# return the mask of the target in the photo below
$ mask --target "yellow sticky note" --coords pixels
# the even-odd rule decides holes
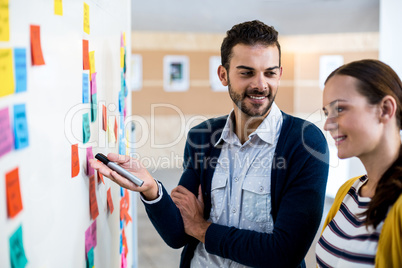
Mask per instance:
[[[125,51],[124,47],[121,47],[120,50],[120,67],[123,68],[124,68],[124,63]]]
[[[15,87],[14,75],[13,66],[13,58],[12,49],[0,49],[0,79],[2,86],[1,84],[0,91],[0,97],[6,96],[14,93]]]
[[[84,2],[84,31],[85,32],[88,34],[90,34],[90,28],[89,11],[89,5]]]
[[[54,0],[54,11],[55,15],[59,15],[62,16],[63,14],[63,9],[62,0]]]
[[[123,33],[123,45],[125,48],[126,44],[126,36],[124,31]]]
[[[0,0],[0,41],[9,41],[9,0]]]
[[[96,72],[95,67],[95,51],[91,51],[89,52],[89,56],[90,72],[90,80],[92,80],[92,74]]]
[[[116,142],[116,139],[114,131],[114,120],[108,120],[108,138],[109,142],[114,143]]]

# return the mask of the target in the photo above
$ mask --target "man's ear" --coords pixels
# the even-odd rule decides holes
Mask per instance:
[[[221,65],[218,68],[217,73],[220,80],[223,86],[228,86],[228,77],[227,79],[228,73],[225,67]]]
[[[384,123],[387,122],[392,119],[395,115],[397,109],[397,105],[395,100],[392,96],[388,95],[384,97],[380,103],[380,108],[381,112],[380,117],[380,121]]]

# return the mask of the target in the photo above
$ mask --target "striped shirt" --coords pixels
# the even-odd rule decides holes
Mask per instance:
[[[367,228],[364,224],[365,220],[365,216],[359,215],[366,211],[372,198],[359,196],[360,187],[364,185],[368,180],[367,176],[363,176],[354,183],[345,197],[338,212],[325,229],[316,246],[316,256],[318,267],[374,267],[379,236],[383,225],[382,221],[375,230],[372,225]]]

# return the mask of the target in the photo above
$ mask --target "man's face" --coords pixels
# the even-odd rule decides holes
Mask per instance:
[[[234,104],[235,114],[239,108],[244,117],[252,117],[267,116],[277,93],[280,79],[282,75],[282,67],[279,67],[279,52],[276,46],[255,45],[251,46],[242,44],[238,44],[232,48],[232,57],[229,63],[229,73],[225,74],[226,70],[221,66],[220,73],[221,82],[228,85],[230,96]]]

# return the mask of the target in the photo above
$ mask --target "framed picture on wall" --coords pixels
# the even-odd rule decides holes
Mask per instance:
[[[319,64],[319,85],[321,90],[325,89],[324,88],[324,84],[327,77],[337,68],[344,64],[344,59],[342,55],[324,55],[320,57]]]
[[[218,68],[221,64],[221,57],[219,56],[211,56],[209,60],[209,78],[210,84],[212,91],[217,92],[227,92],[228,88],[227,86],[223,86],[217,74]]]
[[[163,82],[164,86],[164,90],[170,92],[178,92],[187,91],[189,88],[189,60],[187,56],[182,56],[168,55],[164,57],[164,66],[163,73],[164,77]]]

